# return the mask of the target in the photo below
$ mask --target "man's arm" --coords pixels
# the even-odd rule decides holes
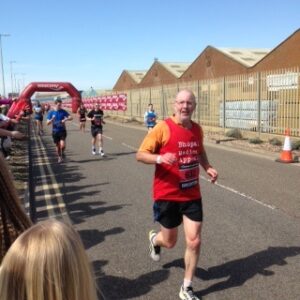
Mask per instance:
[[[92,111],[90,111],[87,115],[87,120],[92,121],[94,120],[94,116]]]
[[[199,156],[199,162],[200,164],[209,176],[210,176],[211,180],[212,183],[216,182],[216,181],[218,177],[218,173],[209,163],[205,149],[203,149],[203,150]]]
[[[64,122],[73,120],[73,117],[69,114],[62,120],[63,124]]]
[[[55,115],[53,115],[49,112],[47,116],[47,120],[46,124],[49,125],[52,123],[55,118]]]
[[[22,139],[26,136],[24,134],[18,131],[11,131],[4,129],[0,128],[0,136],[8,136],[18,139]]]
[[[167,153],[160,155],[159,150],[168,140],[170,135],[169,130],[167,126],[164,122],[162,122],[155,127],[150,133],[146,135],[137,153],[136,152],[136,157],[137,161],[142,162],[146,164],[159,164],[163,163],[171,165],[176,162],[177,159],[175,153]]]
[[[149,152],[144,152],[140,151],[136,153],[136,157],[137,161],[144,162],[142,163],[149,164],[160,164],[164,163],[170,165],[174,164],[175,163],[177,159],[175,154],[173,153],[169,153],[169,152],[162,155],[157,154]]]

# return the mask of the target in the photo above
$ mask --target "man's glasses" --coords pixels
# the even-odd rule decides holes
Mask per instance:
[[[189,106],[193,106],[194,104],[194,102],[186,101],[176,101],[174,102],[180,106],[185,106],[183,105]]]

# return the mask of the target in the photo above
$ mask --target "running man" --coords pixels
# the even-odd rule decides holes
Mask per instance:
[[[153,108],[153,104],[149,103],[151,104],[148,104],[148,110],[145,112],[144,117],[144,122],[148,129],[148,132],[150,132],[156,124],[157,116]]]
[[[104,119],[103,121],[104,115],[104,114],[100,107],[98,103],[96,103],[93,110],[90,111],[87,116],[88,118],[91,122],[91,126],[92,144],[92,154],[96,156],[96,145],[98,141],[99,150],[98,153],[99,154],[103,157],[105,155],[103,149],[103,124],[105,124]]]
[[[60,97],[56,97],[55,104],[55,109],[50,111],[49,112],[47,116],[47,125],[53,124],[52,125],[52,134],[53,140],[56,146],[56,150],[58,157],[58,163],[62,163],[63,161],[65,148],[66,148],[66,141],[67,134],[66,127],[65,123],[73,119],[72,117],[66,110],[62,109],[62,101]]]
[[[86,116],[87,110],[82,102],[81,103],[77,111],[77,114],[79,118],[80,127],[80,131],[85,132]]]
[[[197,265],[200,251],[202,220],[203,216],[202,207],[202,201],[199,182],[199,163],[210,177],[213,184],[217,179],[218,173],[209,163],[203,143],[203,132],[201,126],[191,120],[192,115],[196,107],[195,95],[189,90],[186,89],[179,92],[175,98],[174,107],[174,115],[156,125],[150,133],[146,135],[136,155],[137,160],[146,164],[156,164],[155,171],[153,189],[154,204],[153,206],[154,220],[160,223],[160,232],[149,231],[150,253],[150,257],[157,262],[160,258],[161,247],[169,249],[174,247],[177,241],[178,233],[178,226],[183,223],[186,245],[184,257],[185,266],[184,279],[180,288],[179,297],[183,300],[197,300],[201,299],[194,294],[192,286],[192,282]]]

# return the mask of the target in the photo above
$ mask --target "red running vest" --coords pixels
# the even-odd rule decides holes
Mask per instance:
[[[203,150],[203,135],[201,127],[193,121],[192,124],[192,129],[186,129],[176,124],[172,119],[168,118],[165,121],[169,128],[170,133],[170,137],[167,143],[159,150],[159,154],[162,155],[167,152],[176,153],[177,161],[174,165],[160,164],[156,164],[153,188],[153,196],[154,200],[161,200],[184,201],[195,200],[201,198],[201,195],[199,183],[199,174],[200,170],[199,165],[199,156]]]

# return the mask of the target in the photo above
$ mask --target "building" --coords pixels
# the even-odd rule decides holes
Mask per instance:
[[[142,88],[163,85],[168,84],[177,83],[180,77],[186,70],[189,67],[190,63],[178,63],[160,62],[156,59],[141,81],[137,87]]]
[[[146,70],[134,71],[124,70],[121,74],[115,85],[114,84],[113,90],[120,91],[137,88],[139,84],[147,72]]]
[[[271,51],[253,66],[248,70],[252,72],[261,71],[272,70],[284,68],[290,68],[300,66],[300,29],[296,31]]]
[[[269,53],[271,49],[253,49],[231,48],[216,48],[209,45],[196,59],[182,75],[180,78],[180,82],[210,79],[217,78],[230,75],[234,75],[238,74],[247,73],[248,69],[254,65]]]

